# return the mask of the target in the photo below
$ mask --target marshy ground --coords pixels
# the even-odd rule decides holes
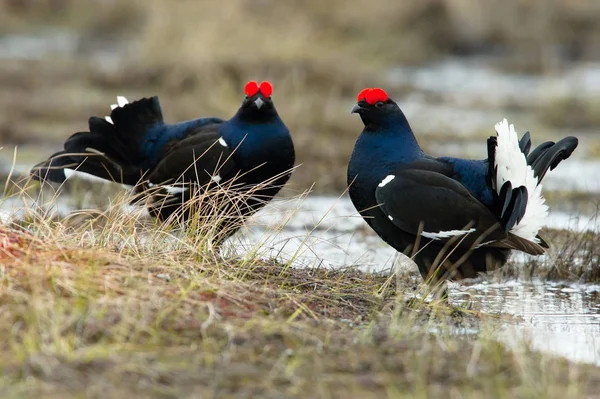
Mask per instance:
[[[400,397],[449,395],[453,397],[592,397],[600,388],[600,368],[578,361],[591,362],[586,356],[568,360],[542,347],[537,353],[519,332],[527,327],[518,311],[510,313],[511,293],[521,294],[512,304],[526,304],[533,283],[514,283],[510,294],[503,291],[511,285],[486,282],[451,289],[450,304],[426,300],[426,294],[413,272],[368,273],[356,268],[300,267],[263,255],[260,248],[223,257],[212,254],[194,233],[163,230],[135,214],[107,212],[83,215],[77,223],[51,218],[28,219],[27,229],[3,227],[0,234],[2,316],[0,330],[4,340],[0,347],[5,397],[125,397],[133,395],[161,397]],[[587,292],[565,281],[541,288],[543,296],[555,289],[556,298],[545,298],[571,310],[592,315],[598,308],[598,289]],[[555,342],[555,346],[587,353],[598,327],[592,330],[573,330],[581,335],[565,335],[578,342]],[[586,296],[578,308],[568,305],[577,301],[574,291]],[[544,339],[556,338],[549,330]],[[226,249],[233,251],[240,247],[233,244]]]
[[[0,368],[2,397],[378,397],[595,397],[600,391],[600,286],[600,239],[597,219],[600,160],[600,67],[597,45],[600,40],[600,8],[597,2],[560,0],[549,4],[517,0],[485,6],[469,1],[432,0],[408,3],[373,0],[363,7],[336,0],[321,3],[233,0],[228,3],[154,0],[129,2],[56,0],[0,1],[0,162],[4,195],[0,202]],[[535,143],[572,134],[581,138],[575,155],[546,177],[545,193],[553,210],[545,233],[553,247],[545,258],[515,257],[505,269],[465,284],[451,285],[449,304],[429,300],[413,265],[395,260],[394,252],[368,230],[345,196],[345,167],[361,124],[349,111],[360,88],[384,86],[405,111],[423,147],[433,154],[481,157],[495,122],[507,116],[520,132],[530,130]],[[89,115],[105,115],[117,94],[133,98],[159,94],[167,121],[207,115],[227,117],[239,106],[243,84],[250,79],[273,81],[276,106],[292,132],[300,164],[283,197],[258,215],[216,255],[194,231],[174,231],[155,224],[144,213],[125,205],[124,194],[118,187],[81,181],[68,182],[57,200],[48,188],[40,204],[50,204],[48,214],[37,209],[39,186],[23,191],[13,186],[32,164],[59,149],[66,135],[85,129]]]
[[[6,397],[152,396],[159,397],[403,397],[448,395],[452,397],[592,397],[600,387],[597,346],[600,327],[597,315],[600,310],[600,238],[595,219],[578,220],[577,228],[563,229],[561,217],[555,220],[557,228],[545,231],[553,249],[541,259],[515,257],[508,266],[477,281],[451,285],[449,303],[430,300],[413,264],[394,260],[394,253],[363,226],[346,197],[310,197],[274,201],[223,247],[220,255],[209,249],[205,234],[158,225],[142,210],[127,205],[125,192],[95,182],[86,199],[69,194],[68,186],[59,200],[46,188],[44,201],[35,187],[5,199],[3,209],[16,211],[14,220],[0,230],[0,248],[2,313],[0,331],[5,339],[0,348]],[[85,210],[87,202],[103,193],[111,192],[111,205],[95,204],[104,211]],[[70,182],[79,193],[90,181]]]

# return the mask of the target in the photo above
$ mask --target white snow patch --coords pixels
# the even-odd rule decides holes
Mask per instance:
[[[9,222],[12,218],[12,214],[6,210],[0,209],[0,222],[1,224],[5,224]]]

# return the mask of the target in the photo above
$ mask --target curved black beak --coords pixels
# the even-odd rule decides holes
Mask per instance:
[[[360,113],[360,112],[365,109],[363,108],[358,103],[354,105],[351,110],[351,114],[356,113]]]

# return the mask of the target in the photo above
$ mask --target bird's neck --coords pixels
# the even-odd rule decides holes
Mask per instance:
[[[259,152],[264,147],[264,143],[270,140],[275,140],[289,136],[289,131],[277,114],[268,118],[251,119],[245,118],[237,118],[238,114],[223,125],[220,132],[222,136],[231,148],[236,150],[236,154],[243,156],[250,154]]]
[[[248,125],[257,124],[268,123],[276,120],[280,120],[278,113],[276,109],[273,105],[268,106],[264,106],[259,110],[252,108],[241,107],[237,112],[230,120],[235,123],[250,124]]]
[[[396,112],[373,120],[361,114],[361,118],[365,126],[363,133],[371,133],[381,137],[381,140],[384,140],[397,143],[412,150],[417,151],[421,150],[418,144],[411,127],[405,115],[399,110]]]
[[[349,164],[348,175],[349,180],[357,180],[356,185],[367,188],[377,184],[386,176],[398,168],[421,158],[424,154],[410,128],[399,130],[397,126],[393,129],[389,128],[383,129],[379,126],[375,129],[371,126],[367,125],[359,137],[356,144]]]
[[[394,162],[411,162],[424,154],[418,143],[406,119],[397,121],[380,121],[376,124],[372,123],[367,124],[364,129],[358,140],[357,145],[365,147],[366,152],[385,161]]]

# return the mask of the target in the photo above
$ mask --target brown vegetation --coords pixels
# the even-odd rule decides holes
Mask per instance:
[[[449,395],[453,397],[543,397],[556,398],[589,396],[600,389],[599,369],[532,352],[524,345],[509,352],[488,333],[496,328],[495,318],[435,302],[429,303],[403,296],[416,288],[399,279],[352,270],[297,269],[272,261],[261,260],[250,254],[237,259],[224,259],[198,248],[198,236],[177,234],[140,222],[136,216],[115,215],[109,212],[84,218],[88,221],[76,227],[63,220],[46,220],[42,215],[34,216],[26,228],[0,228],[1,297],[0,328],[3,397],[101,397],[122,398],[138,395],[167,398],[192,396],[321,397],[401,397]],[[451,332],[455,328],[479,329],[479,334],[464,338]]]
[[[298,162],[304,164],[292,181],[305,185],[315,182],[317,191],[344,188],[346,163],[361,125],[348,111],[357,92],[364,87],[385,84],[390,66],[402,63],[417,63],[449,55],[483,54],[497,58],[496,65],[551,73],[569,61],[598,59],[596,42],[600,41],[600,7],[597,2],[564,0],[548,2],[518,0],[480,3],[468,0],[431,0],[416,2],[394,2],[378,0],[352,5],[340,0],[321,2],[259,0],[234,0],[226,2],[182,0],[93,1],[55,0],[6,1],[0,2],[0,33],[23,33],[48,32],[49,27],[61,26],[76,34],[76,49],[66,54],[47,55],[40,59],[4,60],[0,65],[0,131],[5,143],[45,142],[56,148],[68,134],[84,129],[88,115],[102,115],[116,94],[124,94],[131,98],[159,94],[167,120],[173,121],[205,115],[230,116],[239,105],[244,82],[251,79],[274,81],[276,106],[292,131],[298,152]],[[400,98],[403,89],[388,86],[393,97]]]

